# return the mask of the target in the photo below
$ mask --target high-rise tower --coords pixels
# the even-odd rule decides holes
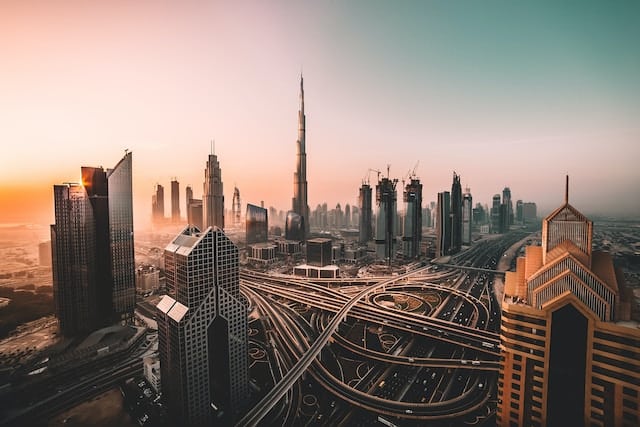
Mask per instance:
[[[301,75],[300,80],[300,109],[298,113],[298,126],[297,153],[297,161],[296,170],[294,173],[294,195],[292,201],[292,211],[300,216],[305,228],[305,234],[304,238],[306,239],[309,229],[309,210],[307,196],[306,152],[305,127],[306,117],[304,111],[304,97],[303,78]]]
[[[545,426],[605,426],[640,425],[640,331],[635,322],[630,322],[630,303],[626,297],[623,272],[615,268],[609,253],[592,250],[593,223],[568,203],[568,177],[564,203],[543,221],[542,246],[527,246],[525,256],[517,259],[516,272],[506,272],[501,327],[501,357],[498,386],[497,424],[501,426],[520,425]]]
[[[361,245],[366,245],[373,237],[373,229],[371,219],[372,215],[371,204],[371,187],[368,182],[363,182],[360,188],[360,193],[358,197],[358,201],[360,205],[360,236],[359,241]]]
[[[417,258],[420,254],[420,246],[422,238],[422,185],[419,179],[415,178],[411,178],[410,182],[406,186],[404,190],[403,197],[405,205],[405,213],[403,223],[403,255],[407,258]]]
[[[174,178],[171,182],[171,222],[176,223],[180,221],[179,192],[179,182]]]
[[[186,210],[184,210],[188,213],[190,202],[190,200],[194,198],[193,195],[193,191],[191,186],[189,185],[187,185],[185,189],[185,204]]]
[[[378,207],[378,212],[376,222],[376,234],[375,238],[376,248],[376,254],[378,258],[385,259],[390,263],[395,256],[395,230],[397,218],[397,194],[396,189],[397,179],[390,179],[387,177],[383,177],[376,186],[376,200]]]
[[[473,217],[472,212],[473,214],[472,196],[469,188],[466,188],[463,195],[462,206],[462,242],[465,246],[471,244],[472,234]]]
[[[241,206],[241,202],[239,189],[235,186],[234,189],[232,204],[232,216],[233,224],[236,228],[240,226],[241,216],[241,211],[240,213]]]
[[[152,198],[152,222],[156,224],[161,224],[164,220],[164,189],[162,185],[156,184],[155,192]]]
[[[174,425],[203,426],[217,425],[230,426],[241,413],[249,397],[248,343],[247,338],[247,309],[239,290],[238,249],[220,229],[208,227],[204,232],[188,225],[164,250],[167,293],[159,303],[158,331],[162,386],[163,394]]]
[[[437,194],[436,232],[436,251],[435,256],[438,257],[444,256],[450,254],[451,232],[450,209],[451,204],[450,199],[450,193],[446,191]]]
[[[53,283],[55,308],[61,331],[67,337],[94,330],[119,320],[126,320],[132,318],[135,305],[135,267],[133,237],[132,180],[132,155],[129,151],[113,169],[105,170],[93,167],[82,167],[82,184],[54,185],[55,224],[51,226]]]
[[[451,192],[451,208],[450,212],[451,230],[451,234],[450,253],[454,254],[460,251],[462,242],[462,192],[460,180],[460,176],[453,172],[453,180]]]
[[[224,230],[224,202],[223,185],[221,177],[221,169],[216,155],[212,153],[208,157],[205,170],[205,180],[203,186],[203,222],[204,227],[217,227]]]

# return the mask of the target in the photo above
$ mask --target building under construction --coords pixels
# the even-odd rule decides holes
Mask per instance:
[[[397,179],[391,179],[383,177],[378,183],[376,187],[376,202],[378,209],[377,213],[375,242],[376,244],[376,257],[387,260],[390,263],[394,256],[396,248],[395,239],[397,194],[396,189]]]

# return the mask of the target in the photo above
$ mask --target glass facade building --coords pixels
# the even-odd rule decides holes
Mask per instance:
[[[246,243],[249,244],[266,242],[268,238],[268,213],[267,209],[251,204],[247,204],[245,221],[246,219]]]

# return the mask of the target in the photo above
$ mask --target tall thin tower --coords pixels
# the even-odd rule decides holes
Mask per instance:
[[[297,151],[297,165],[294,174],[294,196],[292,200],[292,211],[300,215],[303,219],[305,230],[305,240],[309,230],[309,210],[307,198],[306,154],[305,135],[305,125],[306,119],[304,111],[304,99],[303,78],[301,74],[300,81],[300,109],[298,115],[299,123],[298,128]]]
[[[213,144],[212,151],[208,158],[205,170],[205,180],[203,186],[203,224],[205,229],[210,226],[224,229],[224,204],[223,185],[221,177],[221,169],[217,157],[213,152]]]
[[[238,188],[234,186],[234,190],[232,204],[232,209],[233,225],[237,227],[240,225],[241,219],[241,211],[240,213],[241,206],[240,193]]]

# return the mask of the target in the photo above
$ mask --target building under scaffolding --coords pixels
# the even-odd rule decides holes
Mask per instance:
[[[397,196],[396,189],[397,179],[392,180],[387,177],[383,177],[378,183],[376,187],[376,201],[378,208],[375,239],[376,247],[376,257],[387,260],[389,264],[394,257],[396,247],[395,243],[396,213]]]

